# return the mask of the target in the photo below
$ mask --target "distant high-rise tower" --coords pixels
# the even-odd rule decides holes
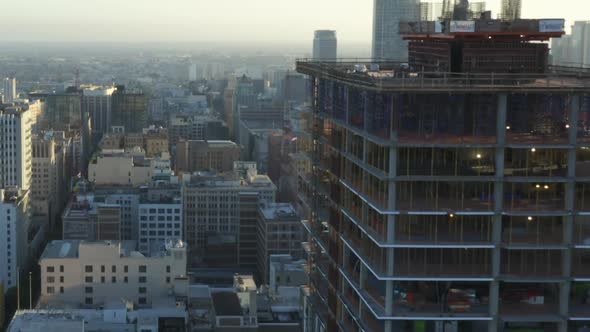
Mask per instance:
[[[519,19],[521,18],[521,11],[522,1],[520,0],[502,0],[502,4],[501,17],[504,20],[509,20],[507,21]]]
[[[403,41],[399,33],[399,23],[405,21],[417,21],[420,17],[420,4],[419,0],[374,0],[373,37],[372,55],[374,59],[391,59],[400,60],[407,59],[407,42]]]
[[[333,60],[337,58],[337,42],[336,31],[330,30],[318,30],[314,32],[313,53],[313,60]]]
[[[197,79],[197,65],[193,63],[192,62],[189,66],[189,72],[188,77],[189,75],[189,81],[196,81]]]
[[[16,79],[14,78],[5,78],[4,87],[4,102],[9,103],[9,102],[13,102],[17,97],[16,92]]]

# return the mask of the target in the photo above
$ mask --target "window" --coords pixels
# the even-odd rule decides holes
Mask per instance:
[[[127,273],[128,273],[128,267],[126,264],[124,267],[124,272]]]
[[[171,268],[168,264],[166,267],[166,272],[169,273],[171,272]]]
[[[64,292],[64,287],[60,287],[60,293],[63,294]]]
[[[147,292],[147,288],[145,287],[139,287],[139,290],[138,290],[140,294],[145,294]]]
[[[140,304],[144,304],[144,306],[147,302],[146,298],[145,297],[141,297],[138,299],[138,303]]]
[[[139,283],[146,283],[146,277],[144,276],[140,276],[138,279]]]
[[[142,273],[146,273],[147,271],[147,267],[144,265],[140,265],[139,268],[139,272]]]
[[[47,266],[47,272],[49,273],[53,273],[54,271],[54,267],[52,266]]]
[[[51,276],[48,276],[46,279],[47,283],[54,283],[55,281],[55,277]]]
[[[101,265],[101,272],[104,273],[105,273],[106,270],[104,265]]]
[[[113,272],[111,273],[116,273],[116,267],[117,266],[113,265],[111,271]]]
[[[101,276],[101,283],[105,283],[105,276]]]
[[[166,277],[166,283],[169,284],[171,279],[169,278],[171,277]]]
[[[116,283],[116,276],[112,276],[111,281],[112,283]]]
[[[123,281],[124,283],[128,283],[128,278],[129,277],[125,276]]]
[[[60,265],[60,271],[62,274],[65,270],[63,265]]]
[[[55,291],[54,287],[47,287],[47,294],[54,294],[55,292]]]
[[[93,293],[93,287],[85,287],[85,292],[86,294],[90,294]]]
[[[85,299],[85,304],[88,305],[92,305],[93,303],[93,299],[90,297],[86,298]]]
[[[85,268],[85,272],[87,273],[91,273],[93,272],[93,268],[92,265],[86,265]]]
[[[85,278],[85,282],[88,283],[93,283],[93,277],[91,276],[86,276]]]
[[[60,276],[60,283],[64,283],[64,276]]]

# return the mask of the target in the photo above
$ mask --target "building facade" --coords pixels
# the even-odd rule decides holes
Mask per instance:
[[[139,205],[139,233],[138,237],[139,241],[139,251],[146,254],[155,243],[163,243],[169,239],[183,239],[182,205],[179,198],[166,202],[159,202],[143,203]]]
[[[63,225],[62,232],[62,238],[65,240],[77,240],[96,241],[107,240],[116,241],[121,240],[121,205],[95,202],[95,197],[94,193],[86,192],[76,192],[74,196],[66,207],[62,216],[62,221]]]
[[[146,95],[140,92],[134,92],[126,91],[125,86],[117,86],[117,90],[112,95],[112,120],[109,126],[120,126],[125,128],[125,133],[141,133],[147,124],[148,103]]]
[[[57,304],[91,308],[99,307],[123,300],[131,302],[140,307],[151,307],[153,301],[169,296],[173,286],[174,279],[178,277],[186,277],[186,247],[181,240],[171,240],[159,246],[154,247],[147,256],[136,251],[134,241],[102,241],[96,242],[74,241],[52,241],[47,245],[39,262],[41,269],[41,295],[40,306],[52,307]]]
[[[34,185],[31,188],[33,214],[44,218],[49,224],[52,227],[61,210],[65,203],[66,187],[66,153],[63,143],[48,133],[47,135],[33,137],[32,150],[32,177]]]
[[[36,120],[33,108],[39,107],[39,101],[32,104],[12,104],[0,106],[0,156],[3,161],[0,165],[0,188],[12,187],[16,187],[26,190],[30,189],[32,177],[32,128]]]
[[[26,266],[29,255],[28,240],[29,227],[31,222],[29,214],[29,193],[16,189],[0,189],[0,280],[3,280],[4,292],[0,293],[0,297],[4,297],[4,293],[17,285],[17,281],[18,271]]]
[[[239,237],[240,225],[240,193],[247,192],[258,192],[260,201],[273,202],[275,198],[276,187],[267,176],[257,174],[255,163],[237,162],[232,173],[219,174],[213,173],[198,173],[185,177],[183,187],[183,195],[184,233],[191,252],[191,259],[190,264],[197,265],[203,257],[207,238],[212,235],[229,235],[235,238]]]
[[[270,267],[270,257],[273,255],[288,255],[293,258],[298,259],[302,258],[302,248],[301,244],[304,240],[303,233],[303,229],[301,225],[301,218],[290,203],[261,203],[258,208],[257,240],[258,244],[257,265],[260,280],[265,284],[269,284]]]

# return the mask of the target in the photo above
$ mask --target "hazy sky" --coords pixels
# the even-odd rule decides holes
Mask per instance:
[[[306,42],[310,40],[314,29],[336,29],[340,42],[370,42],[372,18],[372,0],[3,0],[0,22],[0,40],[5,41],[226,41],[276,41]],[[523,17],[565,17],[569,26],[575,20],[590,20],[590,0],[524,0]],[[488,9],[492,9],[496,15],[500,0],[488,0]]]

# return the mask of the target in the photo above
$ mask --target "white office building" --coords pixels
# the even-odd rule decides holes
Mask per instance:
[[[30,223],[30,218],[28,212],[29,197],[28,192],[24,192],[17,189],[0,189],[0,280],[4,280],[4,291],[16,286],[17,282],[17,270],[25,266],[28,256],[28,248],[27,233]]]
[[[35,108],[39,107],[38,102],[30,104],[3,105],[0,109],[0,161],[0,188],[15,187],[25,190],[30,188],[32,176],[32,127],[36,118]]]
[[[169,239],[178,238],[183,238],[182,205],[181,200],[178,198],[167,203],[163,202],[155,203],[147,203],[139,205],[139,251],[143,253],[147,253],[153,245],[164,242]]]

